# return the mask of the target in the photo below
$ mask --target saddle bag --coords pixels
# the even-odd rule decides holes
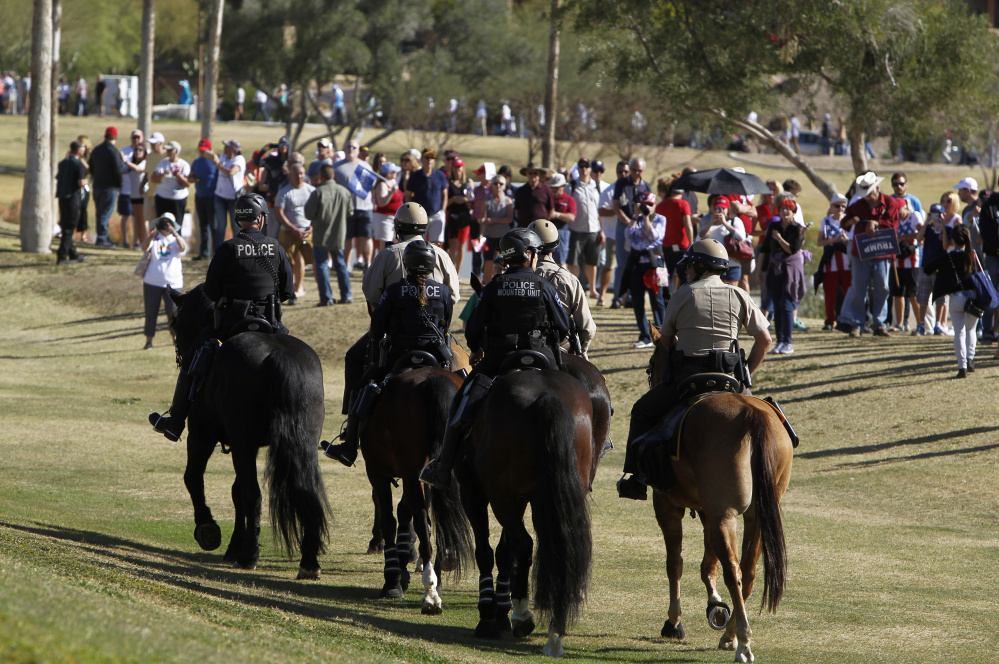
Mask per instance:
[[[351,413],[361,418],[368,418],[372,414],[381,392],[381,387],[375,383],[371,382],[363,388],[354,403]]]

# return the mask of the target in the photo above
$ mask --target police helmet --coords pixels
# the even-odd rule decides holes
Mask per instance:
[[[699,263],[712,270],[727,270],[729,263],[728,254],[722,243],[713,239],[704,239],[696,242],[689,247],[677,265],[682,266]]]
[[[421,239],[417,239],[407,244],[403,254],[403,262],[407,274],[418,276],[427,275],[431,274],[436,266],[437,259],[435,250],[431,244]]]
[[[426,212],[423,207],[416,203],[410,202],[400,206],[397,211],[394,219],[397,235],[401,236],[418,235],[423,235],[426,231],[428,224],[428,217]]]
[[[504,234],[499,243],[500,254],[507,265],[516,265],[530,260],[529,252],[533,251],[535,255],[542,249],[543,244],[539,236],[532,230],[525,228],[515,228]]]
[[[550,253],[559,246],[560,240],[558,230],[550,220],[537,219],[528,225],[527,229],[535,232],[543,244],[542,249],[543,253]]]
[[[266,214],[268,210],[264,197],[256,193],[240,195],[235,204],[235,218],[238,223],[256,222],[261,214]]]

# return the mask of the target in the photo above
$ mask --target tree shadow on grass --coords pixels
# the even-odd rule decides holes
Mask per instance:
[[[130,320],[143,319],[144,312],[136,312],[126,313],[88,318],[24,328],[25,331],[30,331],[53,328],[61,328],[73,325],[78,325],[125,320]]]
[[[984,445],[975,447],[946,450],[880,459],[852,462],[840,464],[838,468],[847,468],[870,467],[902,462],[923,460],[947,456],[951,456],[976,453],[999,449],[999,443]]]
[[[468,625],[456,626],[442,624],[419,614],[419,600],[424,592],[419,576],[414,574],[406,601],[377,600],[379,588],[269,578],[253,572],[222,567],[221,555],[185,552],[142,543],[108,534],[37,523],[29,525],[0,522],[0,527],[55,540],[93,556],[105,559],[97,564],[92,558],[84,561],[88,565],[113,568],[122,573],[213,598],[264,609],[275,609],[315,620],[331,620],[364,625],[426,643],[444,643],[460,645],[476,650],[524,656],[538,654],[545,636],[541,629],[530,639],[515,639],[507,635],[495,642],[472,638],[475,618]],[[442,584],[445,611],[461,609],[473,615],[479,597],[474,590],[458,590]],[[357,576],[360,570],[328,569],[325,577]],[[384,615],[386,610],[402,611],[408,618],[398,619]],[[585,655],[586,659],[617,661],[614,657]],[[253,594],[246,586],[267,590],[267,595]],[[271,569],[269,558],[262,558],[260,566]],[[228,585],[224,588],[207,586],[205,581]],[[659,655],[655,654],[646,661],[659,661]],[[381,578],[380,568],[373,576]]]
[[[888,442],[869,445],[830,449],[795,454],[795,459],[812,459],[839,456],[865,454],[876,452],[901,446],[914,445],[937,442],[999,431],[999,426],[982,426],[934,434]]]

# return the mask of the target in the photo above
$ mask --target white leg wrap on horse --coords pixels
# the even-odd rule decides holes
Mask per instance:
[[[749,643],[739,643],[735,657],[735,662],[745,663],[748,662],[754,662],[754,657],[749,645]]]
[[[479,604],[487,604],[494,600],[493,576],[481,576],[479,582]]]
[[[423,570],[422,579],[426,592],[423,602],[431,606],[440,608],[441,604],[441,599],[438,592],[438,578],[431,563],[428,563]]]
[[[509,590],[510,582],[507,580],[499,580],[496,584],[496,591],[495,596],[497,608],[501,610],[505,609],[508,610],[511,606],[511,602]]]
[[[512,621],[517,622],[522,622],[529,619],[533,619],[533,615],[529,609],[529,600],[526,598],[522,599],[513,599],[512,604],[513,608]]]
[[[562,645],[562,636],[554,632],[549,632],[549,638],[542,651],[543,655],[553,657],[563,657],[566,655]]]

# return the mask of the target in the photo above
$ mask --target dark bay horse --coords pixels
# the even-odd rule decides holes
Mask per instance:
[[[499,638],[501,631],[512,631],[515,636],[526,636],[534,630],[534,619],[529,607],[528,587],[534,543],[522,520],[529,503],[538,544],[534,566],[534,596],[536,609],[550,622],[549,638],[543,650],[545,655],[561,656],[564,631],[578,616],[586,594],[591,568],[592,545],[586,497],[592,464],[593,440],[591,398],[579,381],[562,371],[518,371],[498,377],[483,400],[454,471],[460,483],[462,505],[474,531],[476,560],[479,571],[479,621],[474,634],[481,638]],[[459,549],[444,538],[459,526],[443,527],[443,521],[454,516],[438,512],[436,501],[433,505],[439,551]],[[493,581],[494,553],[489,541],[489,506],[503,530],[495,554],[497,573],[495,588]]]
[[[591,400],[593,418],[592,423],[593,448],[591,458],[592,460],[587,488],[592,490],[592,482],[595,477],[598,465],[606,445],[609,441],[610,419],[613,414],[613,408],[610,395],[604,377],[596,366],[582,356],[563,353],[562,358],[564,369],[567,373],[581,382],[589,395]]]
[[[259,555],[261,493],[257,478],[256,460],[259,448],[268,447],[266,478],[270,485],[269,502],[272,529],[279,534],[288,554],[297,547],[302,553],[298,578],[320,578],[318,555],[324,551],[328,535],[329,506],[316,455],[325,415],[322,369],[318,355],[304,342],[292,336],[245,332],[231,337],[219,348],[189,413],[187,441],[188,463],[183,477],[195,508],[195,539],[204,550],[216,550],[221,543],[221,531],[205,501],[204,472],[217,443],[229,448],[236,477],[231,492],[236,514],[234,531],[223,559],[245,569],[255,568]],[[179,359],[190,357],[203,328],[212,322],[215,307],[199,285],[184,295],[170,292],[179,309],[173,322]]]
[[[457,488],[427,490],[417,477],[430,458],[438,455],[446,426],[450,404],[462,381],[461,375],[444,369],[427,367],[403,372],[388,379],[360,438],[366,471],[375,498],[380,534],[384,541],[385,582],[380,595],[384,598],[402,598],[409,582],[410,531],[415,530],[423,572],[422,580],[425,590],[421,611],[426,614],[438,614],[442,611],[438,580],[432,557],[428,504],[432,500],[436,513],[449,515],[435,524],[437,528],[453,528],[442,537],[457,549],[447,553],[456,560],[468,557],[472,545],[461,515]],[[394,478],[402,478],[403,495],[398,507],[398,531],[392,513],[392,483]]]
[[[700,573],[708,593],[708,619],[713,628],[726,630],[719,643],[719,649],[736,651],[736,662],[752,662],[751,633],[745,604],[753,588],[760,553],[764,557],[764,585],[761,605],[775,613],[784,592],[786,580],[786,548],[779,503],[790,479],[793,452],[792,441],[774,411],[761,400],[738,394],[722,393],[699,400],[686,415],[679,444],[679,460],[673,462],[677,485],[665,493],[653,491],[655,515],[665,538],[670,595],[669,614],[660,634],[665,638],[684,639],[679,594],[682,571],[682,521],[686,509],[697,510],[702,524],[705,550]],[[652,385],[660,381],[668,354],[658,342],[659,332],[653,327]],[[729,611],[716,588],[718,562],[732,601],[731,619],[727,620]],[[740,562],[737,540],[737,516],[743,515],[744,532]]]

